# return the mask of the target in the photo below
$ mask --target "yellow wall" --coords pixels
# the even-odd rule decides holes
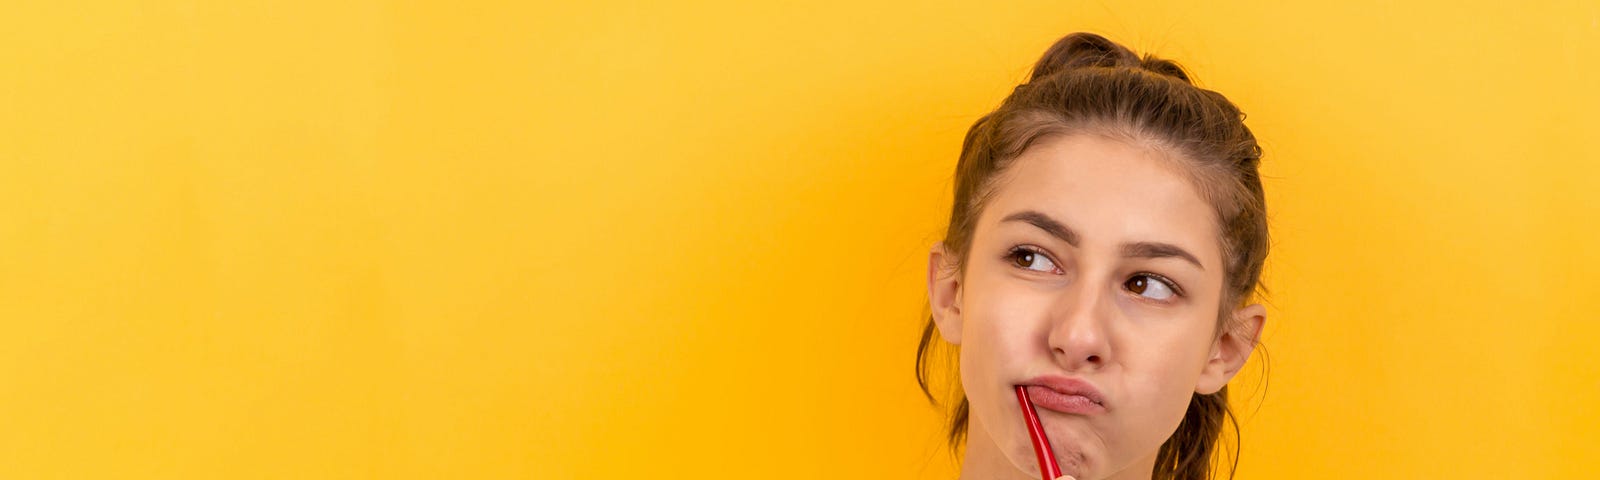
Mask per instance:
[[[0,436],[0,478],[622,478],[644,473],[663,478],[937,478],[950,472],[933,409],[922,400],[912,377],[926,247],[938,237],[961,133],[996,104],[1056,37],[1081,29],[1178,59],[1242,106],[1263,143],[1276,242],[1271,263],[1270,384],[1246,426],[1241,478],[1574,478],[1591,474],[1600,455],[1600,294],[1600,221],[1600,3],[1588,2],[1325,2],[1204,5],[1187,2],[1059,2],[1018,5],[838,2],[529,6],[520,2],[104,2],[13,2],[0,15]]]

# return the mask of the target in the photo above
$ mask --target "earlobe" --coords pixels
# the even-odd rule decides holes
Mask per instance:
[[[932,316],[943,338],[950,343],[960,345],[962,326],[960,299],[960,280],[948,254],[946,253],[943,242],[937,242],[930,250],[927,274],[928,291]]]
[[[1215,341],[1196,387],[1196,392],[1206,396],[1222,389],[1243,367],[1254,350],[1265,321],[1266,309],[1262,304],[1251,304],[1234,311],[1226,331]]]

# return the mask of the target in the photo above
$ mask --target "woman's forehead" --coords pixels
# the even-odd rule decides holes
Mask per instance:
[[[1155,241],[1176,244],[1199,254],[1221,254],[1216,241],[1219,233],[1213,209],[1194,187],[1179,165],[1162,151],[1096,135],[1073,135],[1047,139],[1029,148],[1010,165],[1000,180],[980,223],[995,228],[1008,216],[1021,211],[1037,211],[1070,227],[1089,243],[1112,243]]]

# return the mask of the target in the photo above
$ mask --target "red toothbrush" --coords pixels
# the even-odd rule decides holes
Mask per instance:
[[[1017,385],[1015,389],[1032,441],[1042,473],[1043,480],[1054,480],[1062,475],[1054,456],[1052,448],[1042,426],[1036,411],[1024,386]]]

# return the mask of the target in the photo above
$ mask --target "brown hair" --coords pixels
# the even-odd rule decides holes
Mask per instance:
[[[1218,336],[1228,325],[1231,309],[1245,304],[1253,294],[1266,294],[1259,280],[1269,245],[1264,195],[1257,169],[1262,152],[1244,121],[1244,114],[1221,94],[1196,86],[1187,72],[1176,63],[1147,54],[1142,58],[1129,49],[1094,33],[1070,33],[1050,47],[1033,68],[1029,81],[1016,87],[996,110],[978,119],[967,132],[955,174],[955,196],[943,245],[959,274],[964,273],[976,220],[995,188],[994,179],[1028,147],[1046,137],[1079,132],[1109,135],[1169,152],[1217,215],[1225,264],[1222,300],[1217,316]],[[1156,479],[1200,480],[1213,478],[1212,460],[1222,436],[1224,421],[1232,425],[1236,442],[1239,428],[1224,388],[1210,395],[1194,394],[1184,417],[1174,434],[1160,447],[1152,477]],[[945,345],[954,350],[947,366],[958,365],[959,347],[940,340],[930,314],[917,351],[917,379],[926,397],[937,405],[929,386],[935,346]],[[965,444],[969,407],[956,376],[950,383],[955,406],[947,427],[952,454]],[[1235,443],[1228,476],[1232,478],[1239,454]]]

